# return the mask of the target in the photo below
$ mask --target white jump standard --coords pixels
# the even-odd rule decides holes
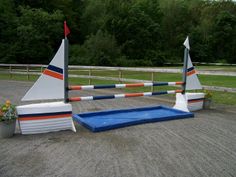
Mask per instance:
[[[72,108],[71,104],[62,102],[52,102],[48,103],[44,103],[32,104],[17,106],[17,110],[19,118],[19,122],[22,134],[32,134],[43,133],[68,129],[76,132],[72,117]],[[68,72],[67,68],[68,56],[68,40],[66,36],[69,34],[65,32],[65,39],[63,39],[61,44],[56,54],[48,66],[39,78],[25,95],[22,99],[22,101],[48,100],[61,99],[65,100],[66,92],[65,88],[67,87]]]
[[[190,90],[201,89],[201,85],[196,74],[196,72],[192,64],[189,53],[190,49],[188,39],[188,37],[184,43],[185,49],[183,75],[183,80],[178,82],[163,82],[143,83],[121,84],[97,85],[87,85],[69,86],[68,81],[68,46],[67,31],[59,49],[50,63],[39,78],[29,90],[22,99],[22,101],[47,100],[61,99],[65,102],[56,102],[32,104],[17,106],[18,116],[22,134],[26,134],[43,133],[68,129],[76,131],[74,125],[72,118],[72,108],[69,102],[108,99],[126,98],[144,96],[152,96],[166,94],[176,94],[176,103],[173,109],[161,106],[150,107],[110,111],[105,111],[73,115],[76,121],[78,121],[93,131],[100,131],[130,125],[141,123],[168,120],[172,119],[192,117],[193,113],[189,113],[186,90]],[[74,97],[69,98],[68,93],[74,90],[83,90],[106,89],[116,88],[139,87],[164,86],[162,85],[170,86],[179,85],[183,86],[181,90],[174,90],[154,92],[132,93],[96,96]],[[101,124],[100,120],[97,120],[96,115],[104,117],[104,120],[108,118],[111,122],[102,122],[102,126],[98,127],[94,129],[93,124],[96,123]],[[86,124],[86,120],[93,120],[91,124]],[[125,115],[124,120],[119,114]],[[197,102],[197,98],[196,101],[192,101],[195,105]],[[134,120],[130,120],[131,116]]]

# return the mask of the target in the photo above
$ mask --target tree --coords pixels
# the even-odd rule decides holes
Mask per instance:
[[[213,36],[214,40],[213,44],[214,52],[214,56],[219,59],[224,60],[225,60],[230,63],[236,63],[236,37],[236,16],[232,14],[227,11],[222,11],[222,12],[218,14],[216,18],[216,22],[214,26],[215,28],[214,27],[215,30]]]
[[[58,47],[63,36],[63,21],[66,20],[71,31],[69,38],[71,46],[71,62],[90,65],[115,65],[126,66],[149,65],[158,66],[168,62],[178,62],[182,61],[183,55],[183,48],[182,44],[187,35],[190,35],[191,49],[191,53],[193,61],[215,62],[219,61],[224,62],[235,63],[236,30],[235,29],[236,3],[229,0],[216,1],[208,0],[108,0],[11,0],[0,0],[0,62],[17,63],[48,63]],[[109,51],[114,51],[114,55]],[[80,57],[79,61],[76,60]]]
[[[234,2],[226,1],[219,2],[215,1],[213,2],[206,2],[201,4],[201,13],[199,16],[199,25],[194,29],[192,31],[193,51],[192,49],[193,55],[198,61],[210,62],[224,61],[231,62],[231,63],[235,62],[235,38],[236,40],[235,27],[236,5]]]
[[[151,60],[146,56],[151,56],[148,54],[150,50],[157,51],[160,45],[160,32],[159,34],[160,28],[159,21],[158,20],[161,16],[159,8],[157,1],[153,0],[141,0],[136,2],[127,2],[130,6],[125,5],[125,3],[121,3],[115,7],[119,8],[118,13],[108,18],[106,26],[109,32],[115,35],[116,39],[121,47],[122,53],[126,55],[128,59],[139,59],[141,60],[145,58]]]
[[[15,30],[17,26],[17,20],[15,8],[14,4],[12,0],[1,0],[0,3],[0,48],[0,62],[7,63],[15,63],[15,60],[14,51],[12,48],[16,40],[15,35],[16,37],[16,30]]]
[[[16,52],[17,58],[17,62],[22,63],[48,63],[53,55],[56,48],[57,49],[60,43],[60,39],[62,38],[63,34],[63,16],[61,11],[56,11],[51,14],[41,9],[34,9],[27,7],[20,6],[19,9],[20,16],[18,19],[17,36],[17,40],[14,45]]]
[[[116,63],[116,59],[120,57],[121,55],[119,47],[118,47],[115,39],[114,36],[111,35],[106,32],[100,30],[94,35],[95,34],[90,35],[83,45],[82,44],[82,49],[79,49],[82,51],[78,58],[79,59],[83,61],[90,63],[90,65],[114,66]],[[82,53],[84,55],[82,56],[81,55]],[[80,59],[80,56],[83,57]]]

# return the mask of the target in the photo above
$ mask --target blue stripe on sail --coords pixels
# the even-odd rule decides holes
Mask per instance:
[[[160,92],[152,92],[152,95],[157,95],[168,94],[168,92],[166,91],[162,91]]]
[[[116,97],[113,95],[109,95],[107,96],[93,96],[93,100],[97,100],[106,99],[112,99]]]
[[[193,68],[195,67],[190,67],[192,68],[188,68],[187,71],[188,72],[189,72],[195,69]]]
[[[63,74],[63,69],[60,68],[52,65],[48,65],[47,69],[58,73]]]
[[[107,88],[115,88],[115,85],[94,85],[94,89],[98,89]]]
[[[168,82],[162,82],[158,83],[153,83],[153,86],[157,86],[168,85]]]
[[[19,119],[21,117],[27,117],[42,116],[46,116],[59,115],[68,114],[72,114],[72,112],[71,111],[67,111],[65,112],[59,112],[47,113],[43,113],[29,114],[24,114],[18,115]]]

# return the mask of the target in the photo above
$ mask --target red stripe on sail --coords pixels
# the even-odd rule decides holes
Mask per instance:
[[[197,71],[193,70],[189,72],[187,72],[187,76],[190,76],[196,73],[196,72]]]
[[[42,73],[44,74],[52,77],[55,78],[62,80],[63,80],[63,74],[61,74],[51,71],[47,69]]]

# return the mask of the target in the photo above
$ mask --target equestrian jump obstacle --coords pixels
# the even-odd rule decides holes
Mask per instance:
[[[101,85],[92,85],[74,86],[70,86],[69,85],[68,90],[83,90],[102,89],[121,88],[140,87],[162,86],[167,85],[165,86],[183,85],[183,82],[163,82],[157,83],[159,82],[155,83],[141,83],[123,84],[119,84]],[[181,93],[184,91],[182,90],[170,90],[172,91],[153,92],[134,93],[122,94],[109,95],[99,96],[92,96],[80,97],[76,97],[68,98],[68,102],[81,101],[95,100],[108,99],[127,98],[131,97],[148,96],[160,95],[165,94],[170,94]]]
[[[197,76],[196,72],[192,64],[189,53],[190,48],[188,36],[184,43],[185,48],[184,57],[183,77],[181,82],[161,82],[141,83],[121,84],[99,85],[87,85],[69,86],[68,79],[68,40],[67,38],[68,32],[65,32],[65,36],[55,56],[39,78],[29,90],[22,99],[22,101],[47,100],[58,99],[63,99],[65,102],[53,102],[32,104],[17,106],[17,110],[19,117],[19,122],[22,134],[29,134],[42,133],[69,129],[76,131],[72,118],[94,132],[101,131],[132,125],[143,123],[160,121],[183,118],[193,117],[193,114],[189,112],[186,90],[193,90],[202,88]],[[72,115],[72,107],[70,102],[95,100],[124,98],[146,96],[164,95],[162,94],[176,94],[176,103],[173,108],[162,106],[157,106],[138,108],[101,111],[97,112],[78,114]],[[139,87],[166,86],[174,86],[179,85],[183,86],[181,90],[174,90],[154,92],[132,93],[95,96],[73,97],[69,98],[69,92],[75,90],[83,90],[106,89],[116,88]],[[193,103],[202,102],[202,99],[192,99]],[[65,29],[68,27],[64,24]]]

